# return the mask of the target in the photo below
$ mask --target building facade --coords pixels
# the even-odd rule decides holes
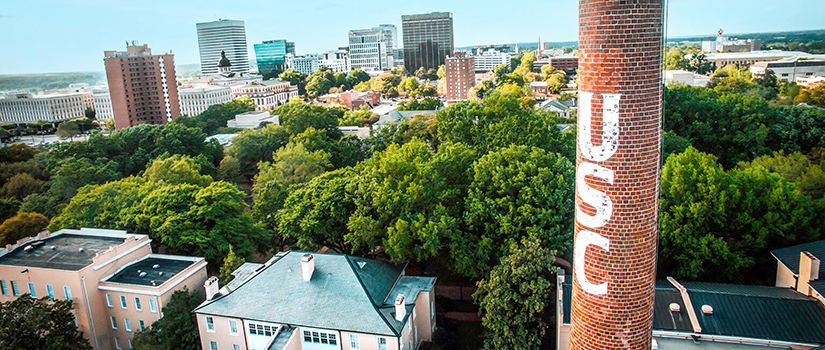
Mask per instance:
[[[26,93],[9,94],[0,99],[0,123],[15,123],[28,124],[43,121],[52,123],[85,117],[85,108],[93,108],[94,101],[91,93],[85,92],[77,93],[37,95]]]
[[[201,67],[202,74],[213,74],[218,73],[218,68],[214,65],[221,57],[221,51],[225,50],[227,58],[233,62],[232,72],[239,73],[245,73],[249,72],[249,68],[248,50],[245,31],[245,23],[241,20],[220,19],[219,21],[196,23]]]
[[[816,76],[821,76],[825,75],[825,55],[817,55],[823,57],[816,59],[800,59],[800,57],[796,57],[770,62],[758,62],[753,64],[749,69],[754,75],[760,75],[765,74],[768,70],[773,71],[775,75],[778,79],[790,82],[794,82],[798,78],[808,78]]]
[[[202,291],[203,283],[206,279],[206,260],[199,258],[152,254],[149,236],[128,234],[124,231],[89,229],[63,230],[51,234],[45,232],[35,237],[23,239],[16,244],[0,249],[0,301],[7,301],[27,295],[34,298],[49,297],[53,299],[73,301],[72,313],[77,321],[78,328],[90,342],[94,349],[103,350],[130,349],[133,335],[162,317],[162,309],[169,301],[173,293],[186,287],[191,291]]]
[[[93,95],[94,107],[96,114],[96,119],[100,122],[106,122],[114,117],[112,106],[110,93],[107,87],[93,89]]]
[[[457,53],[452,57],[445,58],[445,64],[447,99],[448,103],[467,99],[467,93],[475,84],[475,69],[474,57],[461,53]]]
[[[180,107],[175,70],[174,55],[170,54],[153,54],[146,44],[139,46],[134,40],[130,46],[127,42],[127,51],[105,51],[105,65],[114,120],[116,129],[120,129],[139,124],[165,124],[180,115]]]
[[[294,69],[303,74],[308,75],[318,70],[322,67],[330,68],[334,72],[348,73],[352,69],[350,57],[345,50],[332,50],[319,54],[312,54],[297,56],[290,54],[286,55],[285,60],[287,69]]]
[[[495,49],[490,49],[485,51],[480,48],[474,58],[476,72],[486,72],[494,70],[496,66],[504,64],[509,67],[511,59],[514,55],[512,53],[499,51]]]
[[[422,67],[426,69],[432,68],[436,69],[445,62],[445,57],[453,55],[454,45],[453,18],[452,13],[435,13],[402,16],[402,25],[404,56],[404,64],[407,70],[411,73]]]
[[[256,110],[261,111],[277,107],[287,102],[293,97],[298,97],[298,91],[297,86],[292,85],[288,82],[277,79],[272,79],[257,83],[251,83],[243,85],[234,85],[230,86],[233,98],[244,96],[250,97],[257,107]]]
[[[205,86],[203,87],[181,88],[179,92],[181,115],[195,116],[205,111],[210,106],[229,102],[233,99],[231,89],[227,86]]]
[[[258,67],[258,73],[266,77],[276,77],[286,69],[285,62],[285,58],[286,54],[295,54],[295,47],[294,42],[288,42],[282,39],[280,40],[269,40],[258,44],[254,44],[255,56]]]
[[[395,52],[397,48],[397,30],[395,26],[385,24],[371,29],[349,30],[349,54],[351,65],[353,69],[357,68],[369,70],[387,70],[394,67]]]
[[[278,254],[265,264],[245,264],[234,273],[235,279],[218,291],[216,278],[207,281],[207,300],[195,310],[203,349],[264,350],[331,350],[335,349],[410,350],[417,349],[422,341],[430,341],[435,328],[434,277],[404,276],[403,267],[374,260],[335,254],[309,253],[292,251]],[[253,302],[257,307],[248,307]]]

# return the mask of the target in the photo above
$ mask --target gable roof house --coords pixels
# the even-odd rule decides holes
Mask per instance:
[[[262,350],[287,350],[364,349],[395,350],[416,349],[421,341],[431,340],[435,325],[433,288],[435,277],[404,276],[404,266],[394,265],[379,261],[346,255],[290,251],[278,254],[265,264],[244,264],[233,274],[237,277],[229,284],[218,291],[216,278],[206,281],[207,301],[194,310],[197,317],[203,349]]]

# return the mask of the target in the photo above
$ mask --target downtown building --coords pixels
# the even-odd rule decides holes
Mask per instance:
[[[99,87],[93,89],[93,97],[95,113],[95,117],[98,122],[106,122],[114,117],[112,106],[111,97],[108,87]]]
[[[286,69],[294,69],[304,75],[308,75],[318,70],[322,67],[326,67],[330,69],[334,72],[348,73],[353,67],[349,56],[345,50],[332,50],[319,54],[312,54],[297,56],[290,54],[285,55]]]
[[[402,25],[404,56],[404,63],[408,72],[413,73],[419,68],[436,69],[445,62],[445,57],[453,55],[454,45],[453,18],[451,13],[445,13],[433,12],[435,13],[402,16]]]
[[[447,98],[448,104],[467,99],[467,93],[475,84],[475,69],[474,57],[461,52],[457,52],[451,57],[445,58],[446,87],[447,91]]]
[[[238,20],[221,19],[221,20],[210,22],[196,23],[197,30],[201,68],[201,72],[205,75],[218,73],[218,68],[214,65],[221,57],[221,52],[225,50],[227,58],[233,62],[232,72],[239,73],[246,73],[250,71],[244,21]]]
[[[348,35],[349,37],[349,55],[351,64],[353,69],[376,70],[376,71],[387,70],[394,67],[395,53],[397,49],[397,30],[395,26],[390,24],[383,24],[378,27],[368,29],[350,30]]]
[[[475,65],[475,70],[478,72],[486,72],[494,70],[496,66],[504,64],[509,67],[514,54],[510,52],[503,52],[492,48],[485,51],[482,49],[478,49],[477,53],[474,57]]]
[[[203,284],[207,277],[205,258],[153,254],[149,237],[145,235],[128,234],[124,231],[82,228],[78,230],[65,229],[52,233],[44,232],[34,237],[29,237],[0,249],[0,302],[6,302],[21,297],[41,298],[46,297],[55,300],[72,300],[72,312],[78,329],[95,350],[131,349],[133,337],[163,316],[163,308],[170,300],[173,293],[186,287],[191,291],[203,291]]]
[[[137,41],[127,44],[127,51],[104,51],[104,59],[114,120],[116,130],[140,124],[165,124],[180,115],[180,103],[178,97],[177,84],[173,54],[152,54],[151,49],[145,44],[139,46]]]
[[[274,40],[264,41],[258,44],[254,44],[255,56],[258,68],[258,73],[266,77],[276,77],[286,69],[285,62],[285,58],[286,54],[295,54],[295,47],[294,42],[288,42],[282,39],[280,40]]]
[[[74,93],[39,95],[34,95],[30,93],[24,93],[10,94],[0,99],[0,123],[32,124],[41,121],[53,123],[84,117],[86,108],[93,108],[93,101],[92,94],[88,92],[72,92]]]
[[[230,87],[226,86],[215,86],[209,85],[197,87],[181,88],[179,91],[181,115],[196,116],[207,110],[210,106],[230,102],[232,99],[232,93]]]

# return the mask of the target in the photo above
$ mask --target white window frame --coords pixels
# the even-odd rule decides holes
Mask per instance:
[[[135,303],[135,307],[137,311],[142,311],[142,308],[140,303],[140,299],[139,297],[135,297],[134,299]]]
[[[233,344],[233,350],[241,350],[241,349],[240,345],[236,344]]]
[[[54,289],[52,285],[48,284],[46,285],[47,295],[48,295],[50,299],[55,300],[56,298],[55,299]]]
[[[113,329],[118,329],[117,324],[116,317],[112,316],[111,315],[110,320],[112,328]]]
[[[377,344],[377,349],[380,350],[387,350],[387,339],[384,337],[378,337],[376,338]],[[382,342],[383,340],[383,344]]]
[[[63,288],[64,298],[67,300],[72,300],[72,295],[70,287],[66,286],[63,286]]]
[[[0,292],[2,292],[2,295],[8,295],[8,290],[7,285],[5,280],[0,280]]]
[[[120,339],[119,337],[115,337],[115,343],[116,349],[122,349],[121,345],[120,344]]]
[[[145,324],[143,320],[139,320],[139,327],[140,331],[144,331],[145,327]]]
[[[127,309],[126,297],[123,295],[121,295],[120,298],[121,305],[123,309]]]
[[[205,319],[207,330],[207,332],[214,333],[215,333],[215,331],[214,320],[212,316],[206,316]]]
[[[237,324],[236,320],[235,320],[229,319],[231,320],[228,320],[229,325],[230,335],[236,336],[239,335],[238,330]]]
[[[154,299],[149,299],[150,312],[155,313],[157,312],[157,307]]]
[[[27,283],[27,288],[31,298],[37,298],[37,295],[34,283],[30,282]]]
[[[17,282],[15,281],[11,281],[12,292],[13,296],[20,296],[19,287]]]
[[[210,341],[210,350],[218,350],[218,346],[217,342],[213,341]]]
[[[107,301],[107,306],[111,308],[113,305],[111,295],[107,293],[106,295],[105,293],[106,303]]]
[[[128,339],[129,349],[132,349],[133,348],[132,339]]]
[[[132,330],[130,320],[128,318],[124,318],[125,329],[126,331],[131,332]]]
[[[360,349],[360,347],[359,338],[357,334],[349,334],[350,340],[350,348],[353,349]]]

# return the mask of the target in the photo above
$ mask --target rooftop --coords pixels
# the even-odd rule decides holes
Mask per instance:
[[[764,350],[791,349],[788,347],[783,347],[767,345],[756,345],[707,340],[702,339],[698,340],[676,337],[665,337],[653,336],[656,342],[659,350],[741,350]]]
[[[313,253],[315,269],[310,281],[303,281],[302,274],[301,257],[305,252],[292,251],[276,257],[260,270],[227,294],[206,302],[195,309],[197,313],[300,326],[382,335],[397,336],[409,317],[419,292],[432,290],[436,278],[426,277],[402,277],[403,267],[375,260],[336,254]],[[394,301],[394,292],[405,292],[407,316],[403,322],[395,321],[393,304],[386,304],[386,300]]]
[[[84,229],[82,230],[61,230],[47,238],[33,240],[13,248],[12,251],[0,250],[0,265],[23,266],[75,271],[80,270],[92,263],[96,254],[107,251],[113,246],[123,244],[127,238],[136,236],[126,234],[125,231],[92,230]]]
[[[159,286],[190,266],[194,264],[198,258],[181,257],[177,258],[172,256],[158,255],[151,255],[143,259],[138,261],[124,267],[108,278],[103,281],[106,282],[128,284],[146,286]]]
[[[814,242],[778,249],[771,251],[772,255],[795,274],[797,277],[799,273],[800,257],[800,252],[807,251],[821,260],[825,260],[825,240],[822,240]],[[825,264],[820,264],[819,276],[825,280]]]

